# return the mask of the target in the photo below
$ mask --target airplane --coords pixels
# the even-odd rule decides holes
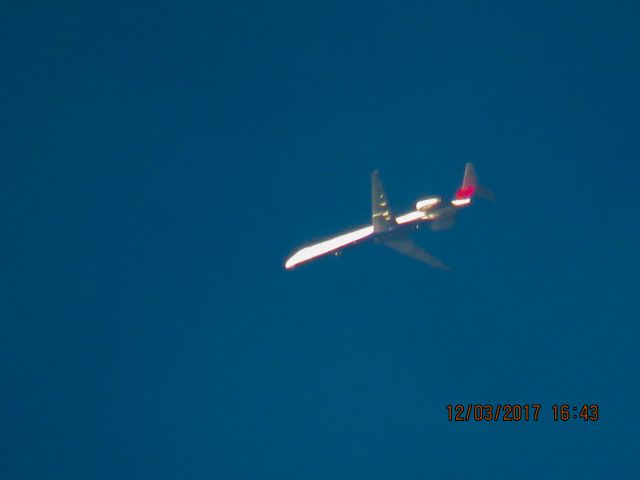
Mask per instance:
[[[377,170],[371,173],[372,209],[372,224],[305,247],[297,251],[287,259],[284,266],[288,270],[331,253],[339,255],[343,249],[367,241],[373,241],[435,268],[443,270],[451,270],[448,266],[415,244],[408,234],[409,231],[419,228],[423,223],[428,222],[433,232],[452,228],[459,210],[471,206],[474,196],[494,200],[493,193],[478,184],[473,163],[466,163],[462,185],[456,191],[453,199],[446,201],[441,197],[436,196],[418,200],[414,210],[398,216],[394,216],[389,206],[388,200]]]

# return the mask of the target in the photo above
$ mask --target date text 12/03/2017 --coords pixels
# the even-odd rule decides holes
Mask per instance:
[[[446,406],[448,421],[465,422],[471,421],[480,422],[495,422],[499,421],[510,422],[530,421],[539,422],[541,410],[544,418],[544,410],[542,404],[534,403],[530,404],[450,404]],[[566,404],[552,404],[551,409],[551,419],[556,422],[568,422],[574,420],[581,420],[587,422],[598,421],[600,417],[599,404],[585,404],[576,405]]]

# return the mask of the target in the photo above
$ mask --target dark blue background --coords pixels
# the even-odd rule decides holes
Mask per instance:
[[[338,478],[631,478],[638,475],[638,193],[640,8],[637,3],[543,2],[187,2],[92,3],[67,1],[57,7],[20,1],[0,8],[1,306],[0,356],[3,478],[145,478],[315,479]],[[455,269],[450,273],[438,272],[373,244],[290,271],[282,262],[299,245],[369,222],[369,171],[379,168],[393,207],[404,212],[422,195],[453,193],[467,161],[475,162],[480,181],[495,190],[500,202],[473,206],[450,232],[418,232],[415,240]],[[539,423],[449,423],[446,418],[447,403],[543,403]],[[552,403],[600,403],[600,422],[553,423]]]

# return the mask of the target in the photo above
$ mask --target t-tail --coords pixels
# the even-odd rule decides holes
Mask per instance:
[[[478,184],[474,166],[470,161],[466,165],[462,184],[455,193],[455,198],[451,202],[454,206],[459,207],[469,205],[475,196],[490,200],[495,201],[495,196],[491,191]]]

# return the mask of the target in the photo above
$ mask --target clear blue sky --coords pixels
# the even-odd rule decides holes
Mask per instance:
[[[10,479],[215,479],[638,478],[638,233],[640,9],[637,3],[551,2],[158,2],[14,2],[0,7],[0,190],[2,227],[0,239],[0,365],[3,450],[0,477]],[[369,222],[369,172],[379,168],[393,208],[404,211],[423,195],[453,193],[467,161],[475,162],[479,179],[497,193],[498,204],[479,204],[462,215],[455,230],[417,233],[415,241],[454,268],[453,273],[436,271],[372,244],[287,272],[281,267],[286,256],[302,244]],[[447,403],[543,403],[539,423],[449,423],[446,418]],[[552,403],[599,403],[600,422],[553,423]]]

